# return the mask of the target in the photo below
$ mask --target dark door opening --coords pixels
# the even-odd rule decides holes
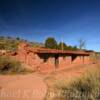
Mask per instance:
[[[55,68],[58,68],[59,62],[59,55],[57,53],[55,56]]]
[[[72,55],[71,58],[72,58],[71,61],[72,62],[75,60],[77,56],[76,55]]]

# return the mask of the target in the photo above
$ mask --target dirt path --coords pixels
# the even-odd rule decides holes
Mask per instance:
[[[91,65],[87,65],[75,66],[68,69],[56,72],[49,74],[40,74],[34,73],[34,74],[18,75],[0,75],[0,87],[1,85],[2,89],[0,89],[0,100],[44,100],[45,95],[46,97],[47,89],[51,87],[52,87],[54,82],[56,81],[54,80],[67,80],[67,81],[71,79],[79,76],[86,72],[87,69],[91,69],[96,68],[97,65],[93,64],[89,64]]]
[[[42,77],[41,77],[37,74],[31,74],[29,75],[7,75],[3,76],[5,75],[0,75],[0,85],[2,88],[0,91],[0,100],[43,100],[45,96],[47,89],[46,84],[44,82]]]

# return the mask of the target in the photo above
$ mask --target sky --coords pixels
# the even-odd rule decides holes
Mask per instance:
[[[86,41],[86,49],[94,50],[96,51],[100,51],[100,0],[0,0],[0,35],[3,36],[7,36],[18,37],[29,40],[30,41],[44,42],[47,37],[53,37],[59,42],[63,39],[64,42],[68,45],[77,45],[78,47],[79,41],[78,43],[79,39],[84,39],[82,40]]]

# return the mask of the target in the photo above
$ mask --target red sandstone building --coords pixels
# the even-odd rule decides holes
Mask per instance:
[[[22,62],[25,63],[30,66],[35,70],[42,71],[47,71],[51,72],[59,69],[64,69],[73,64],[86,64],[90,63],[90,57],[89,57],[91,53],[90,52],[82,51],[69,51],[65,50],[67,51],[57,50],[52,49],[38,48],[33,48],[26,43],[21,43],[18,48],[18,50],[15,54],[17,59],[18,59]]]
[[[83,51],[69,51],[67,50],[65,51],[53,49],[39,48],[32,48],[29,44],[25,43],[20,43],[18,47],[18,50],[15,52],[8,53],[8,55],[9,55],[16,58],[21,61],[21,62],[26,64],[32,67],[33,70],[43,72],[52,72],[58,70],[65,69],[69,67],[71,67],[71,65],[80,64],[89,64],[90,62],[90,56],[91,52]],[[2,51],[1,54],[6,54],[6,51]]]

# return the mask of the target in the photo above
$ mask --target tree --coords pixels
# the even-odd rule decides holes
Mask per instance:
[[[80,50],[85,49],[86,42],[82,39],[79,39],[79,48]]]
[[[15,39],[19,41],[21,39],[19,37],[15,37],[17,38]]]
[[[73,46],[72,49],[73,50],[78,50],[77,46]]]
[[[72,50],[72,45],[71,47],[70,45],[65,48],[68,50]]]
[[[48,37],[45,42],[45,46],[46,48],[57,49],[57,44],[56,40],[52,37]]]
[[[60,42],[58,45],[58,49],[61,50],[66,50],[66,46],[67,47],[65,43],[64,42]]]

